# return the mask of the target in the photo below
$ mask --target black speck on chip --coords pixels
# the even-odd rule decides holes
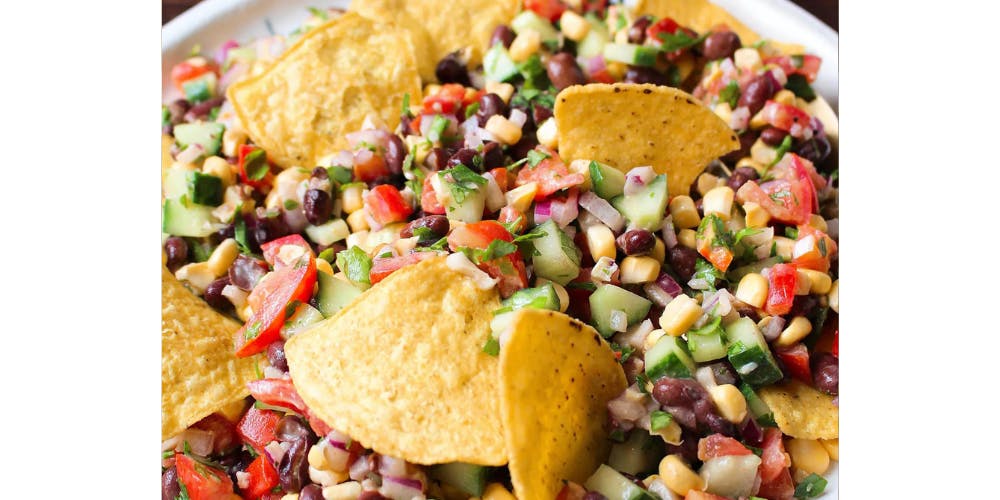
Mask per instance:
[[[648,88],[647,88],[643,90],[644,95],[645,94],[651,94],[652,92],[652,90]]]
[[[600,344],[600,336],[596,334],[593,337],[595,341],[599,346]]]
[[[614,92],[617,93],[621,92],[621,90],[618,86],[614,87]]]

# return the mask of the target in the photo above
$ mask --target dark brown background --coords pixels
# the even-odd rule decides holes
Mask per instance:
[[[838,0],[792,0],[797,4],[830,26],[835,30],[839,31],[839,23]],[[164,24],[201,0],[162,0],[162,21]],[[323,4],[322,0],[317,0],[316,4]]]

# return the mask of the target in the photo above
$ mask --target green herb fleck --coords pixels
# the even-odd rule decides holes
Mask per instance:
[[[252,151],[244,157],[243,166],[247,175],[250,180],[257,181],[263,180],[269,171],[269,168],[264,150],[259,148]]]
[[[290,199],[286,199],[283,203],[283,207],[287,210],[293,210],[299,207],[299,203],[295,200]]]
[[[336,263],[338,268],[343,271],[349,280],[355,283],[359,283],[370,284],[370,272],[372,265],[372,260],[363,249],[357,246],[353,246],[349,249],[337,253]]]
[[[434,115],[427,137],[431,142],[437,142],[442,140],[443,134],[447,128],[450,122],[444,115],[439,114]]]
[[[740,93],[739,85],[736,80],[732,80],[719,92],[719,102],[728,102],[732,109],[736,109]]]
[[[496,239],[489,244],[486,249],[478,249],[467,247],[459,247],[457,250],[463,253],[472,261],[477,264],[480,264],[497,259],[515,252],[519,249],[515,244],[498,239]]]
[[[629,345],[621,345],[615,342],[611,342],[610,346],[614,352],[618,353],[617,360],[620,364],[624,364],[631,356],[635,352],[635,348]]]
[[[683,31],[679,30],[674,34],[666,32],[660,32],[657,36],[662,42],[661,49],[666,52],[672,52],[689,48],[694,46],[705,40],[708,33],[702,35],[696,38],[693,38]]]
[[[798,499],[814,498],[820,495],[825,489],[827,485],[827,480],[820,476],[814,473],[812,473],[796,486],[794,493],[794,497]]]
[[[410,118],[414,117],[410,109],[410,102],[411,98],[409,93],[405,93],[403,97],[401,108],[401,115]]]
[[[550,157],[550,155],[544,152],[537,150],[530,150],[527,154],[528,165],[532,168],[537,167],[542,161]]]
[[[768,166],[768,168],[777,164],[791,148],[792,144],[792,138],[790,135],[786,135],[782,142],[778,147],[775,152],[775,158]],[[765,174],[768,172],[765,170]]]
[[[654,432],[664,429],[669,426],[673,419],[672,415],[667,412],[658,410],[652,412],[650,416],[650,430]]]
[[[746,227],[741,229],[735,234],[734,241],[734,245],[739,244],[743,238],[755,235],[764,231],[761,229],[757,229]]]
[[[498,356],[500,348],[500,345],[497,339],[490,336],[482,348],[483,352],[491,356]]]
[[[487,184],[487,180],[464,165],[460,164],[453,168],[439,172],[439,174],[443,180],[449,183],[452,197],[456,203],[460,204],[464,202],[468,195],[473,191],[477,191],[479,187]]]
[[[796,240],[798,239],[798,232],[797,228],[791,227],[786,227],[784,231],[784,233],[786,237],[791,239]]]
[[[480,107],[479,103],[477,101],[466,107],[464,115],[467,120],[472,116],[476,114]]]

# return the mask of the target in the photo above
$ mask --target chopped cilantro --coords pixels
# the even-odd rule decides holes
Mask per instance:
[[[167,459],[174,456],[176,451],[172,450],[167,450],[162,453],[162,459]]]
[[[483,352],[491,356],[498,356],[500,348],[499,343],[497,339],[490,336],[482,348]]]
[[[541,106],[547,108],[552,109],[554,105],[555,99],[554,95],[543,90],[526,88],[521,90],[511,99],[511,107],[522,107]]]
[[[671,65],[667,71],[668,85],[674,87],[680,87],[681,83],[681,77],[679,69],[677,65]]]
[[[617,360],[620,364],[624,364],[631,356],[635,352],[635,348],[629,345],[621,345],[617,343],[613,342],[610,344],[610,348],[619,355]]]
[[[820,476],[814,473],[812,473],[796,486],[794,493],[794,497],[798,499],[814,498],[820,495],[825,489],[827,485],[827,480]]]
[[[764,229],[757,229],[746,227],[741,229],[735,234],[734,241],[734,245],[739,244],[743,238],[761,233]]]
[[[498,239],[496,239],[489,244],[486,249],[478,249],[466,247],[459,247],[458,250],[466,255],[473,263],[480,264],[497,259],[515,252],[519,249],[515,244]]]
[[[208,121],[213,121],[213,122],[217,120],[221,107],[217,106],[218,107],[213,107],[210,111],[208,117]]]
[[[443,134],[447,128],[450,122],[444,115],[438,114],[433,118],[427,137],[430,141],[435,142],[442,140]]]
[[[776,150],[775,159],[767,166],[769,167],[777,164],[791,148],[792,144],[792,140],[791,135],[786,135],[782,142]],[[767,171],[765,169],[765,174]]]
[[[724,280],[725,276],[723,272],[719,270],[712,264],[706,260],[698,257],[695,267],[695,272],[692,279],[702,279],[706,281],[711,291],[716,291],[716,284],[718,280]]]
[[[322,10],[315,7],[307,7],[310,13],[323,21],[327,21],[329,19],[328,14],[325,10]]]
[[[336,166],[326,167],[328,177],[341,185],[346,184],[351,182],[353,175],[353,171],[350,167]]]
[[[259,336],[263,325],[260,321],[254,321],[244,332],[244,338],[247,342],[253,340]]]
[[[178,477],[178,484],[180,491],[179,495],[177,496],[175,500],[190,500],[190,496],[186,487],[182,480]]]
[[[756,418],[758,424],[764,427],[778,427],[775,421],[772,413],[767,413],[769,414],[762,415]]]
[[[550,83],[548,79],[546,70],[538,54],[534,54],[526,60],[517,64],[517,69],[525,81],[524,87],[528,89],[547,89]]]
[[[709,214],[703,218],[696,233],[699,238],[703,238],[707,231],[711,236],[711,246],[732,249],[734,242],[733,234],[727,230],[723,221],[716,214]]]
[[[357,186],[357,187],[361,187],[363,189],[367,187],[366,183],[360,182],[352,182],[348,183],[345,183],[340,185],[340,191],[342,192],[348,189],[349,188]]]
[[[349,249],[337,253],[336,264],[339,269],[344,272],[348,279],[355,283],[361,283],[370,284],[370,272],[372,265],[372,260],[363,249],[357,246],[353,246]]]
[[[401,115],[410,118],[414,117],[410,109],[410,102],[411,98],[409,93],[404,93],[401,108]]]
[[[529,232],[514,238],[513,242],[518,243],[532,240],[546,236],[547,234],[546,232],[541,230],[539,225],[529,231]],[[515,221],[516,224],[519,221]]]
[[[530,167],[532,168],[536,167],[544,160],[551,157],[550,155],[541,151],[532,149],[528,152],[526,158]]]
[[[517,229],[523,220],[523,217],[519,215],[515,220],[508,222],[500,222],[509,233],[513,234],[517,234]],[[519,242],[515,237],[515,243]]]
[[[470,105],[466,107],[464,115],[466,119],[467,119],[476,114],[480,107],[479,102],[475,102]]]
[[[287,210],[293,210],[299,207],[299,203],[295,200],[290,199],[286,199],[283,203],[283,207]]]
[[[245,156],[243,165],[249,179],[256,181],[263,180],[269,171],[269,167],[267,162],[265,153],[263,149],[257,148]]]
[[[831,173],[829,177],[829,181],[832,185],[835,181],[839,179],[839,169],[840,168],[836,169]]]
[[[480,186],[486,185],[488,181],[483,177],[462,164],[460,164],[451,169],[445,170],[439,173],[445,181],[449,183],[452,197],[457,203],[461,204],[472,191],[478,190]]]
[[[762,448],[758,448],[748,444],[744,443],[742,444],[753,453],[758,456],[762,456],[763,451]]]
[[[650,416],[650,430],[654,432],[661,430],[669,426],[673,419],[672,415],[664,411],[658,410],[652,412]]]
[[[171,122],[171,113],[166,105],[161,106],[161,126],[168,126]]]
[[[437,251],[444,250],[447,245],[447,237],[442,237],[432,245],[424,247],[419,247],[414,248],[414,251]]]
[[[732,109],[736,109],[740,93],[739,85],[736,80],[732,80],[719,92],[719,102],[728,102]]]
[[[646,394],[650,394],[646,386],[650,381],[648,377],[645,372],[641,372],[635,378],[637,386],[642,393]]]
[[[672,52],[689,48],[695,46],[707,38],[708,33],[704,34],[697,38],[693,38],[683,31],[679,30],[674,34],[666,32],[660,32],[657,36],[662,42],[661,49],[666,52]]]
[[[812,101],[816,98],[816,94],[804,76],[799,74],[792,74],[787,77],[787,83],[785,84],[785,88],[793,92],[798,97],[803,99],[808,102]]]

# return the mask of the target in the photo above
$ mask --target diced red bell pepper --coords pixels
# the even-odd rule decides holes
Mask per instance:
[[[368,150],[361,150],[354,153],[354,163],[353,167],[354,177],[357,181],[367,183],[374,182],[387,177],[392,173],[385,161],[383,156]]]
[[[226,472],[208,466],[184,454],[178,454],[174,456],[179,481],[184,485],[190,500],[218,500],[239,499],[240,497],[234,493],[233,484]]]
[[[764,308],[767,313],[771,315],[780,315],[787,314],[791,309],[793,303],[797,277],[796,269],[794,265],[786,264],[775,264],[770,270],[768,277],[769,287],[767,300]]]
[[[425,214],[442,215],[446,213],[445,208],[438,199],[430,179],[429,175],[425,180],[424,178],[421,196],[421,208]]]
[[[661,33],[675,34],[680,27],[676,21],[669,17],[664,17],[647,27],[646,32],[647,38],[655,41],[658,43],[663,43],[659,37]]]
[[[775,356],[779,358],[787,371],[793,377],[807,384],[812,385],[813,381],[811,373],[809,351],[801,342],[789,347],[775,347],[774,352]]]
[[[716,433],[700,439],[698,443],[698,459],[704,461],[723,456],[740,456],[753,454],[752,452],[741,443],[735,439]]]
[[[523,165],[518,173],[515,184],[520,186],[533,182],[539,184],[534,200],[541,200],[558,191],[582,184],[586,180],[581,173],[571,173],[556,152],[540,146],[536,150],[549,156],[533,167],[529,164]]]
[[[460,84],[455,83],[443,84],[436,93],[426,96],[423,101],[423,108],[424,114],[435,114],[439,113],[452,115],[461,110],[466,96],[466,88]]]
[[[414,264],[426,259],[438,255],[434,252],[414,252],[412,253],[394,257],[383,258],[377,257],[373,260],[373,264],[370,273],[370,283],[374,285],[387,277],[394,272],[403,267]]]
[[[271,184],[273,178],[268,161],[266,157],[266,153],[262,153],[265,166],[268,170],[261,179],[252,179],[247,171],[247,157],[252,153],[262,149],[255,146],[249,145],[242,145],[239,150],[238,155],[238,168],[241,182],[257,189]]]
[[[247,300],[253,304],[261,304],[260,309],[255,309],[248,320],[235,335],[236,357],[245,357],[261,352],[272,342],[280,337],[280,331],[286,319],[287,306],[294,301],[306,303],[310,300],[317,277],[315,258],[310,251],[294,265],[279,268],[267,275],[253,290]]]
[[[245,472],[249,475],[248,487],[242,491],[244,499],[251,500],[260,498],[278,485],[279,478],[278,473],[271,461],[266,454],[260,454],[248,467]]]
[[[275,269],[287,267],[296,263],[298,259],[292,262],[285,262],[277,258],[282,247],[286,245],[291,245],[300,247],[305,251],[302,253],[314,254],[313,249],[305,239],[299,233],[279,238],[278,238],[262,244],[261,248],[265,261]]]
[[[261,409],[251,406],[242,417],[236,427],[239,436],[243,442],[249,445],[259,454],[263,454],[265,445],[275,440],[275,430],[277,423],[281,420],[281,415],[274,411],[265,409]]]
[[[794,485],[789,468],[781,469],[776,478],[770,481],[762,482],[757,494],[757,496],[771,500],[794,500]]]
[[[377,223],[383,226],[395,222],[399,222],[406,221],[408,217],[412,214],[413,209],[410,205],[403,197],[397,188],[388,184],[382,184],[372,188],[365,197],[365,205],[367,206],[368,212]]]
[[[555,23],[567,8],[565,4],[558,0],[524,0],[524,8],[533,11],[541,17]]]

